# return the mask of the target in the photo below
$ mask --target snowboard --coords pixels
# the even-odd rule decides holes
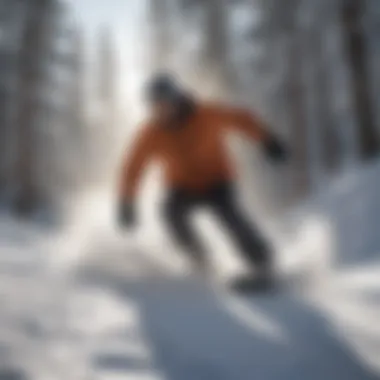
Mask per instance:
[[[227,289],[235,293],[243,294],[258,293],[266,293],[274,291],[278,285],[278,279],[272,279],[263,281],[255,277],[249,276],[239,276],[229,280],[226,285]]]
[[[243,295],[267,294],[269,295],[284,292],[296,292],[301,291],[307,287],[309,280],[307,273],[300,271],[301,272],[285,273],[276,273],[271,279],[264,281],[260,281],[257,277],[249,275],[242,275],[231,278],[224,282],[223,286],[227,292]]]

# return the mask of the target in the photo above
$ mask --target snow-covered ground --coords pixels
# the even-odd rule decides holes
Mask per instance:
[[[154,234],[147,235],[145,230],[138,236],[120,236],[111,226],[112,211],[107,201],[99,202],[99,194],[85,195],[80,207],[73,207],[67,229],[56,231],[21,223],[5,215],[0,218],[0,369],[0,379],[6,379],[6,371],[22,369],[32,379],[171,379],[175,380],[264,379],[376,379],[380,371],[380,263],[375,258],[380,245],[375,231],[380,208],[376,196],[379,168],[372,167],[357,175],[344,177],[333,189],[315,202],[287,216],[283,224],[276,225],[271,232],[279,249],[279,264],[284,271],[303,274],[303,281],[281,294],[241,298],[182,276],[183,264],[174,251]],[[212,227],[212,219],[201,217],[200,224],[214,233],[209,246],[214,249],[216,265],[224,276],[240,267],[232,257],[227,257],[230,247]]]

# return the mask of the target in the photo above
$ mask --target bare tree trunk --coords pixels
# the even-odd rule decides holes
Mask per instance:
[[[34,155],[33,148],[33,129],[35,126],[39,103],[39,96],[38,89],[41,79],[41,54],[43,53],[45,37],[44,35],[46,24],[49,4],[50,0],[31,0],[28,5],[25,28],[23,34],[21,50],[19,60],[19,71],[18,108],[16,120],[16,126],[18,134],[18,156],[15,169],[16,182],[19,187],[14,204],[14,208],[17,213],[24,216],[29,215],[34,209],[36,205],[37,194],[33,176]]]
[[[317,111],[319,115],[321,130],[322,156],[323,166],[327,171],[329,173],[334,173],[338,168],[339,162],[339,158],[341,155],[340,148],[341,150],[340,144],[331,111],[328,73],[325,61],[323,59],[323,41],[320,32],[318,32],[317,40],[315,46],[316,62],[318,63],[316,79],[316,87]]]
[[[290,139],[292,146],[292,180],[293,184],[290,196],[291,201],[296,200],[305,196],[310,192],[311,186],[311,180],[309,156],[309,144],[305,97],[305,87],[303,79],[304,67],[304,37],[298,21],[298,14],[302,0],[294,0],[283,4],[283,10],[282,23],[280,33],[285,33],[288,37],[288,63],[287,82],[285,85],[287,98],[288,108],[290,115]]]
[[[228,24],[226,12],[227,12],[227,5],[225,0],[207,0],[204,4],[206,14],[205,21],[204,61],[208,79],[213,81],[219,95],[221,95],[226,98],[231,99],[233,90],[233,84],[229,59],[229,45]]]
[[[321,185],[326,174],[331,173],[337,169],[341,152],[341,148],[334,122],[332,111],[332,104],[331,93],[329,85],[329,69],[327,62],[326,39],[329,38],[321,26],[329,21],[327,13],[332,11],[329,1],[321,1],[316,3],[312,0],[308,0],[309,13],[311,16],[307,34],[307,65],[310,71],[308,87],[309,97],[312,101],[309,119],[312,130],[313,161],[314,170],[313,181],[318,188]]]
[[[107,28],[105,28],[100,31],[99,42],[99,53],[98,60],[99,58],[98,84],[98,94],[100,103],[109,111],[114,107],[115,95],[115,60],[116,62],[115,55],[116,57],[115,50],[113,44],[111,31]]]
[[[108,179],[110,163],[112,161],[113,149],[109,149],[115,144],[116,119],[117,107],[116,74],[117,64],[117,56],[114,44],[112,32],[108,29],[101,30],[99,42],[99,58],[99,102],[101,113],[101,118],[100,127],[102,129],[98,131],[101,140],[99,148],[103,153],[101,160],[97,165],[97,171],[100,175],[101,180]]]
[[[342,15],[343,26],[345,34],[347,53],[351,68],[356,112],[359,123],[359,145],[361,157],[367,159],[372,157],[379,152],[379,137],[376,130],[375,121],[375,116],[371,96],[371,92],[368,57],[367,43],[362,23],[366,2],[362,0],[345,0],[343,4]]]
[[[151,35],[152,60],[154,63],[154,68],[158,68],[160,70],[167,67],[173,46],[174,41],[171,33],[170,4],[169,0],[151,0],[149,5],[150,13]]]
[[[14,83],[18,73],[15,67],[15,59],[17,53],[9,49],[9,45],[18,45],[21,37],[21,32],[20,27],[23,23],[23,4],[21,2],[6,0],[0,1],[0,27],[2,31],[0,51],[1,56],[0,63],[0,74],[1,78],[0,91],[0,186],[0,191],[9,191],[9,181],[12,168],[12,156],[14,147],[13,140],[14,133],[12,124],[13,112],[15,104]]]
[[[83,34],[82,29],[76,28],[74,32],[73,41],[73,45],[74,49],[72,59],[73,68],[73,72],[71,86],[71,92],[72,100],[71,105],[72,111],[72,115],[74,119],[74,125],[78,131],[80,136],[82,136],[84,120],[85,111],[86,107],[85,100],[85,75],[84,52],[84,45]]]

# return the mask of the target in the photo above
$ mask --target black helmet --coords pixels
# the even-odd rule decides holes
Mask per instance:
[[[174,77],[169,74],[163,73],[157,75],[151,80],[146,89],[146,96],[148,101],[152,102],[161,100],[176,101],[181,95],[181,91]]]

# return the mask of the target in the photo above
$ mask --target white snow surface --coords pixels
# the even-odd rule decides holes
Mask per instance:
[[[301,272],[302,281],[297,277],[293,285],[276,294],[241,297],[223,291],[221,286],[210,286],[185,274],[186,264],[159,232],[143,230],[137,235],[123,236],[111,227],[111,202],[101,202],[99,193],[84,197],[79,208],[74,206],[66,230],[56,231],[17,221],[4,214],[0,219],[0,379],[6,379],[141,379],[206,380],[255,379],[332,379],[362,380],[379,378],[380,366],[380,263],[377,256],[380,245],[376,231],[380,213],[380,202],[375,198],[378,192],[380,167],[376,166],[343,176],[329,191],[275,223],[268,223],[268,232],[277,244],[279,268],[291,278]],[[231,245],[213,225],[212,217],[202,216],[198,220],[201,230],[213,231],[208,243],[214,254],[216,270],[223,278],[244,267],[231,253]]]

